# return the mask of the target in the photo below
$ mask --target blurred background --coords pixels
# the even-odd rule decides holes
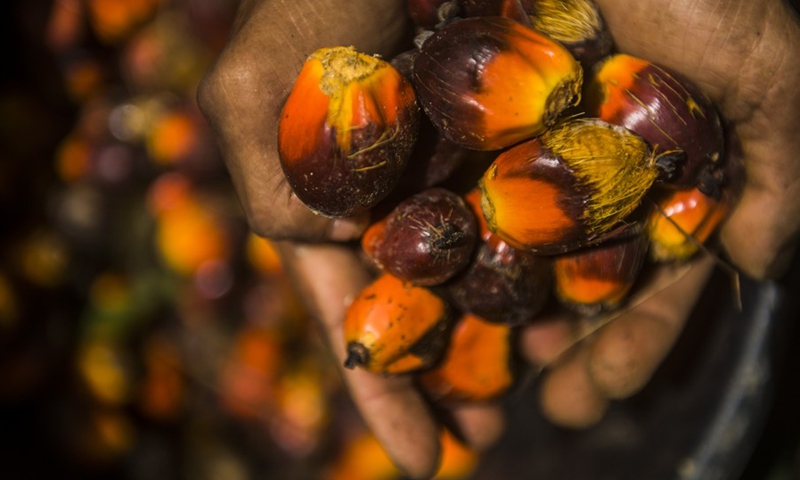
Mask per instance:
[[[250,234],[210,134],[195,104],[195,86],[224,43],[236,0],[44,0],[1,2],[2,68],[0,87],[0,421],[0,479],[126,479],[391,479],[400,477],[362,423],[346,395],[333,362],[288,281],[271,243]],[[540,443],[564,450],[577,443],[596,450],[598,440],[619,438],[620,420],[632,418],[624,405],[590,436],[547,427],[532,407],[535,385],[509,403],[509,413],[523,420],[494,450],[481,458],[448,437],[440,478],[561,478],[557,475],[528,476],[526,468]],[[743,478],[797,479],[797,355],[782,347],[769,395],[757,403],[758,414],[737,452]],[[627,478],[605,462],[594,474],[562,478]],[[666,366],[666,386],[682,385],[668,380],[687,371]],[[672,461],[667,479],[681,470]],[[606,459],[626,458],[606,451]]]

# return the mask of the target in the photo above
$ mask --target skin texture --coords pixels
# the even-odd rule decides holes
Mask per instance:
[[[352,0],[345,9],[335,0],[243,0],[229,42],[199,88],[198,102],[214,130],[252,230],[263,236],[283,240],[281,248],[287,266],[311,310],[318,319],[340,364],[345,356],[340,323],[347,305],[369,278],[352,250],[334,242],[356,238],[366,226],[366,218],[330,220],[313,214],[293,196],[282,175],[275,146],[279,111],[305,58],[318,47],[349,44],[364,52],[390,55],[406,48],[411,28],[398,0]],[[643,0],[597,0],[619,50],[651,60],[683,73],[711,95],[742,141],[748,180],[741,200],[721,232],[724,253],[743,273],[758,278],[773,278],[783,273],[795,245],[800,223],[800,89],[800,22],[787,4],[779,0],[677,0],[670,2]],[[541,408],[556,424],[578,428],[598,422],[612,399],[626,398],[642,389],[672,347],[713,268],[712,260],[701,258],[691,263],[676,282],[674,272],[664,268],[645,287],[656,293],[588,338],[581,338],[568,317],[549,317],[523,333],[521,342],[528,360],[544,369]],[[412,477],[425,478],[434,472],[439,458],[438,427],[443,420],[477,449],[489,446],[502,433],[503,419],[497,406],[480,405],[433,413],[406,377],[382,378],[357,369],[342,374],[360,411],[396,463]]]

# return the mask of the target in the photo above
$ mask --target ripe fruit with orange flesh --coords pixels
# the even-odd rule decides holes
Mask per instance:
[[[635,283],[646,258],[647,246],[647,238],[640,229],[633,234],[625,237],[558,256],[554,258],[555,286],[555,294],[561,303],[583,314],[592,315],[618,307],[623,301]]]
[[[488,230],[480,205],[480,191],[474,188],[465,198],[479,220],[480,236],[473,259],[465,271],[446,283],[448,295],[454,305],[463,311],[468,312],[490,321],[514,326],[528,322],[541,311],[550,296],[552,280],[551,261],[545,257],[532,255],[512,247]]]
[[[588,82],[585,103],[587,112],[608,122],[626,127],[648,141],[656,154],[668,151],[682,151],[685,159],[676,177],[669,181],[678,188],[690,188],[696,185],[698,177],[708,166],[717,164],[721,161],[724,149],[724,139],[720,116],[708,96],[685,77],[648,61],[623,54],[618,54],[604,59]]]
[[[439,402],[462,401],[485,401],[498,398],[513,385],[515,378],[512,347],[512,328],[507,325],[488,322],[478,317],[468,314],[461,317],[454,327],[450,343],[441,362],[434,367],[419,374],[420,384],[432,399]]]
[[[349,369],[358,366],[375,373],[396,374],[427,368],[439,359],[446,343],[447,331],[450,321],[450,310],[447,304],[430,289],[404,282],[389,274],[383,274],[363,289],[347,309],[343,325],[347,354],[345,365]]]
[[[476,221],[472,212],[458,195],[442,188],[432,188],[406,198],[381,221],[372,225],[362,238],[363,250],[375,265],[404,281],[419,285],[436,285],[442,283],[466,267],[471,257],[477,237]]]
[[[564,109],[577,103],[582,82],[582,70],[577,61],[559,44],[519,23],[503,17],[475,17],[452,22],[425,40],[414,64],[414,80],[420,102],[428,116],[445,137],[466,147],[478,150],[494,150],[506,147],[538,134],[550,126]]]
[[[388,480],[404,478],[402,474],[392,461],[377,438],[372,433],[364,432],[350,440],[345,444],[342,452],[323,480]],[[468,478],[477,467],[479,458],[477,453],[463,444],[456,436],[447,429],[443,429],[440,436],[441,448],[441,462],[433,480],[455,480]]]
[[[539,137],[514,147],[499,155],[480,180],[482,207],[489,229],[513,247],[544,254],[561,253],[598,242],[638,207],[643,197],[660,173],[660,163],[640,137],[622,128],[594,119],[584,119],[565,122],[549,130]]]
[[[314,211],[331,217],[348,216],[372,207],[393,189],[404,169],[417,135],[419,110],[411,83],[388,63],[376,57],[360,53],[349,47],[333,47],[319,49],[307,59],[284,106],[280,119],[278,142],[281,163],[285,176],[298,198]]]

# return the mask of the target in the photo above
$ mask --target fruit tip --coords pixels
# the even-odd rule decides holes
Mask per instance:
[[[360,343],[354,342],[350,342],[347,347],[347,357],[344,362],[344,366],[349,369],[353,369],[358,366],[365,366],[369,361],[369,352],[367,348]]]

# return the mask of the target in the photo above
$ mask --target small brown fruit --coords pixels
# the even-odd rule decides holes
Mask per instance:
[[[458,195],[441,188],[431,188],[405,199],[382,220],[372,225],[365,233],[362,239],[363,250],[379,268],[392,274],[402,280],[418,285],[434,285],[442,283],[463,269],[470,260],[477,237],[476,221],[472,212]]]

